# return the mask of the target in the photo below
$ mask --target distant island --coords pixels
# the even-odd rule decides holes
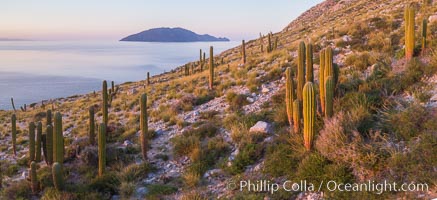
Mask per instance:
[[[207,34],[200,35],[192,31],[181,28],[153,28],[155,29],[150,29],[139,33],[128,36],[119,41],[125,41],[148,42],[203,42],[220,41],[224,42],[225,41],[231,41],[227,38],[223,37],[218,38]]]

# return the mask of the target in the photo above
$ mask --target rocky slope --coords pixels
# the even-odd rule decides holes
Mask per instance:
[[[408,62],[403,59],[403,9],[410,1],[327,0],[309,10],[288,25],[282,32],[273,34],[272,38],[278,38],[277,49],[270,53],[261,50],[261,44],[267,48],[267,37],[246,42],[247,63],[243,65],[239,46],[215,56],[217,62],[215,88],[213,92],[208,90],[208,70],[201,71],[196,60],[187,65],[196,64],[195,72],[187,76],[183,74],[184,65],[168,73],[152,77],[150,86],[144,81],[119,85],[110,107],[108,158],[107,171],[115,177],[103,180],[95,177],[96,169],[96,148],[87,144],[87,134],[88,106],[101,107],[101,93],[83,95],[55,100],[44,105],[39,104],[25,112],[17,112],[19,123],[18,155],[14,157],[11,153],[10,117],[13,111],[0,112],[1,126],[0,133],[0,166],[4,171],[2,195],[6,198],[14,197],[18,194],[30,199],[29,194],[25,193],[28,175],[27,170],[27,126],[30,121],[44,121],[45,110],[50,109],[63,114],[66,148],[66,184],[70,187],[62,193],[53,192],[45,162],[39,162],[42,190],[32,198],[52,198],[57,195],[72,199],[96,198],[100,199],[182,199],[201,197],[212,199],[304,199],[345,198],[364,199],[387,198],[435,198],[437,127],[433,126],[436,115],[436,77],[434,68],[437,63],[436,55],[432,51]],[[314,151],[308,152],[303,150],[301,134],[291,134],[285,110],[283,73],[287,67],[296,68],[297,43],[301,41],[311,41],[314,45],[314,69],[315,83],[319,84],[318,79],[319,61],[318,52],[329,45],[335,50],[334,61],[341,68],[335,103],[335,115],[331,120],[318,115],[316,123],[317,132]],[[294,184],[304,180],[315,183],[333,179],[346,182],[363,182],[367,180],[427,183],[430,190],[410,192],[385,192],[381,195],[370,192],[340,193],[327,191],[261,192],[239,191],[233,184],[243,180],[265,180],[280,183],[290,179]],[[142,93],[148,93],[149,130],[154,133],[150,140],[147,169],[128,179],[129,169],[144,165],[139,150],[139,98]],[[424,5],[421,1],[412,1],[418,10],[417,21],[437,13],[437,6]],[[435,41],[436,25],[430,24],[430,40]],[[101,113],[97,112],[96,121],[101,121]],[[437,42],[432,42],[431,50]],[[86,188],[79,187],[82,183]]]

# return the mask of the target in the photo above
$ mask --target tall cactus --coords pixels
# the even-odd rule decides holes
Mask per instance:
[[[211,90],[213,89],[214,81],[214,61],[213,48],[211,45],[210,49],[210,53],[209,66],[210,64],[209,71],[209,89]]]
[[[35,126],[34,122],[31,122],[29,125],[29,160],[30,162],[35,160]]]
[[[202,53],[202,49],[200,49],[199,60],[199,67],[201,73],[203,70],[203,64]]]
[[[53,137],[54,139],[53,130],[53,126],[50,124],[48,124],[46,128],[46,161],[48,165],[52,165],[53,164],[54,152],[53,150],[54,146],[53,147],[54,143]]]
[[[331,47],[327,47],[325,53],[325,58],[324,75],[325,79],[329,76],[334,76],[333,59],[333,54],[332,49]]]
[[[14,111],[16,111],[15,104],[14,105],[14,100],[15,99],[11,98],[11,103]]]
[[[94,116],[95,116],[94,112],[94,108],[92,105],[89,109],[89,143],[92,145],[96,144],[95,143],[95,123]]]
[[[287,67],[286,72],[285,70],[286,80],[286,98],[285,100],[286,104],[286,108],[287,112],[288,120],[290,127],[292,126],[293,122],[293,102],[294,98],[293,91],[293,84],[292,71],[290,67]]]
[[[306,49],[306,82],[314,82],[313,67],[313,45],[312,43],[308,43]]]
[[[102,86],[102,108],[103,122],[106,126],[108,123],[108,95],[107,84],[106,80],[104,80]]]
[[[300,102],[297,98],[295,101],[294,99],[293,106],[293,122],[294,128],[293,126],[294,133],[299,133],[300,127],[301,115],[299,111],[300,107]]]
[[[320,51],[320,57],[319,55],[320,60],[319,75],[319,91],[320,93],[319,98],[320,96],[321,110],[323,114],[325,111],[325,94],[324,90],[325,86],[324,84],[325,80],[324,78],[325,64],[325,51],[324,49]]]
[[[413,7],[409,6],[408,5],[405,9],[404,18],[405,16],[405,55],[407,60],[409,60],[413,57],[414,53],[415,41],[415,11]]]
[[[297,96],[300,102],[301,100],[302,102],[302,90],[304,86],[305,82],[305,44],[302,40],[302,42],[300,42],[298,49],[298,62],[297,83]]]
[[[114,81],[111,81],[111,93],[114,94],[115,92],[115,86]]]
[[[32,161],[30,165],[30,173],[31,185],[31,189],[33,194],[37,194],[38,192],[38,184],[37,173],[36,171],[37,165],[35,161]]]
[[[35,157],[35,161],[37,162],[41,162],[41,147],[42,141],[41,143],[42,131],[42,123],[40,122],[39,121],[37,125],[36,138],[36,143],[35,147],[36,147],[35,153],[36,153]]]
[[[140,121],[141,134],[140,138],[142,154],[144,161],[148,160],[147,159],[148,138],[148,123],[147,104],[147,96],[148,95],[144,94],[141,96],[140,103],[141,110]]]
[[[52,112],[49,108],[49,110],[47,110],[46,115],[46,127],[48,125],[52,125]]]
[[[106,125],[103,123],[101,123],[99,127],[98,145],[98,175],[101,176],[103,175],[105,171],[106,161]]]
[[[151,73],[147,72],[147,85],[150,85],[150,74]]]
[[[269,54],[272,50],[272,46],[271,35],[269,32],[268,37],[268,44],[267,51]]]
[[[426,52],[427,46],[428,48],[427,41],[427,19],[423,19],[422,24],[422,54],[425,54]]]
[[[55,115],[54,125],[53,144],[53,162],[58,162],[62,166],[64,159],[64,143],[62,123],[62,116],[58,111]]]
[[[315,113],[315,94],[313,85],[311,82],[307,82],[304,87],[303,92],[303,110],[304,132],[304,145],[307,150],[311,150],[314,135]]]
[[[60,163],[56,162],[54,164],[53,162],[52,169],[53,183],[55,187],[58,191],[61,191],[63,189],[64,185],[62,165]]]
[[[334,81],[332,76],[328,76],[326,80],[325,81],[325,102],[326,108],[325,117],[327,118],[331,118],[333,114],[333,106],[334,88]]]
[[[16,156],[16,137],[17,133],[16,124],[16,115],[14,114],[12,114],[11,121],[12,125],[11,123],[12,129],[12,146],[14,155]]]
[[[241,49],[242,53],[242,60],[243,64],[246,64],[246,52],[245,48],[246,50],[245,45],[245,40],[242,40],[242,51]]]

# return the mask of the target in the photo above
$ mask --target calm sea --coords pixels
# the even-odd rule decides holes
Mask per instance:
[[[191,61],[199,60],[199,48],[206,52],[209,58],[209,46],[214,46],[214,53],[217,54],[232,47],[237,46],[240,42],[207,42],[185,43],[153,43],[131,42],[119,42],[59,41],[0,41],[0,109],[12,109],[9,98],[13,97],[17,108],[24,104],[34,103],[49,99],[87,93],[96,90],[100,90],[102,80],[115,81],[116,84],[131,81],[144,80],[148,71],[152,75],[159,74]]]

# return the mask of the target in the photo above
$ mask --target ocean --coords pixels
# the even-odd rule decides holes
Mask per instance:
[[[214,54],[216,55],[225,50],[237,46],[240,42],[205,42],[183,43],[153,43],[143,42],[91,41],[0,41],[0,110],[12,109],[10,98],[13,97],[17,108],[25,104],[35,103],[50,99],[88,93],[93,91],[101,90],[101,80],[113,81],[118,84],[130,81],[144,80],[147,72],[154,75],[169,71],[188,62],[199,60],[199,49],[207,52],[205,56],[209,57],[209,47],[214,45]]]

